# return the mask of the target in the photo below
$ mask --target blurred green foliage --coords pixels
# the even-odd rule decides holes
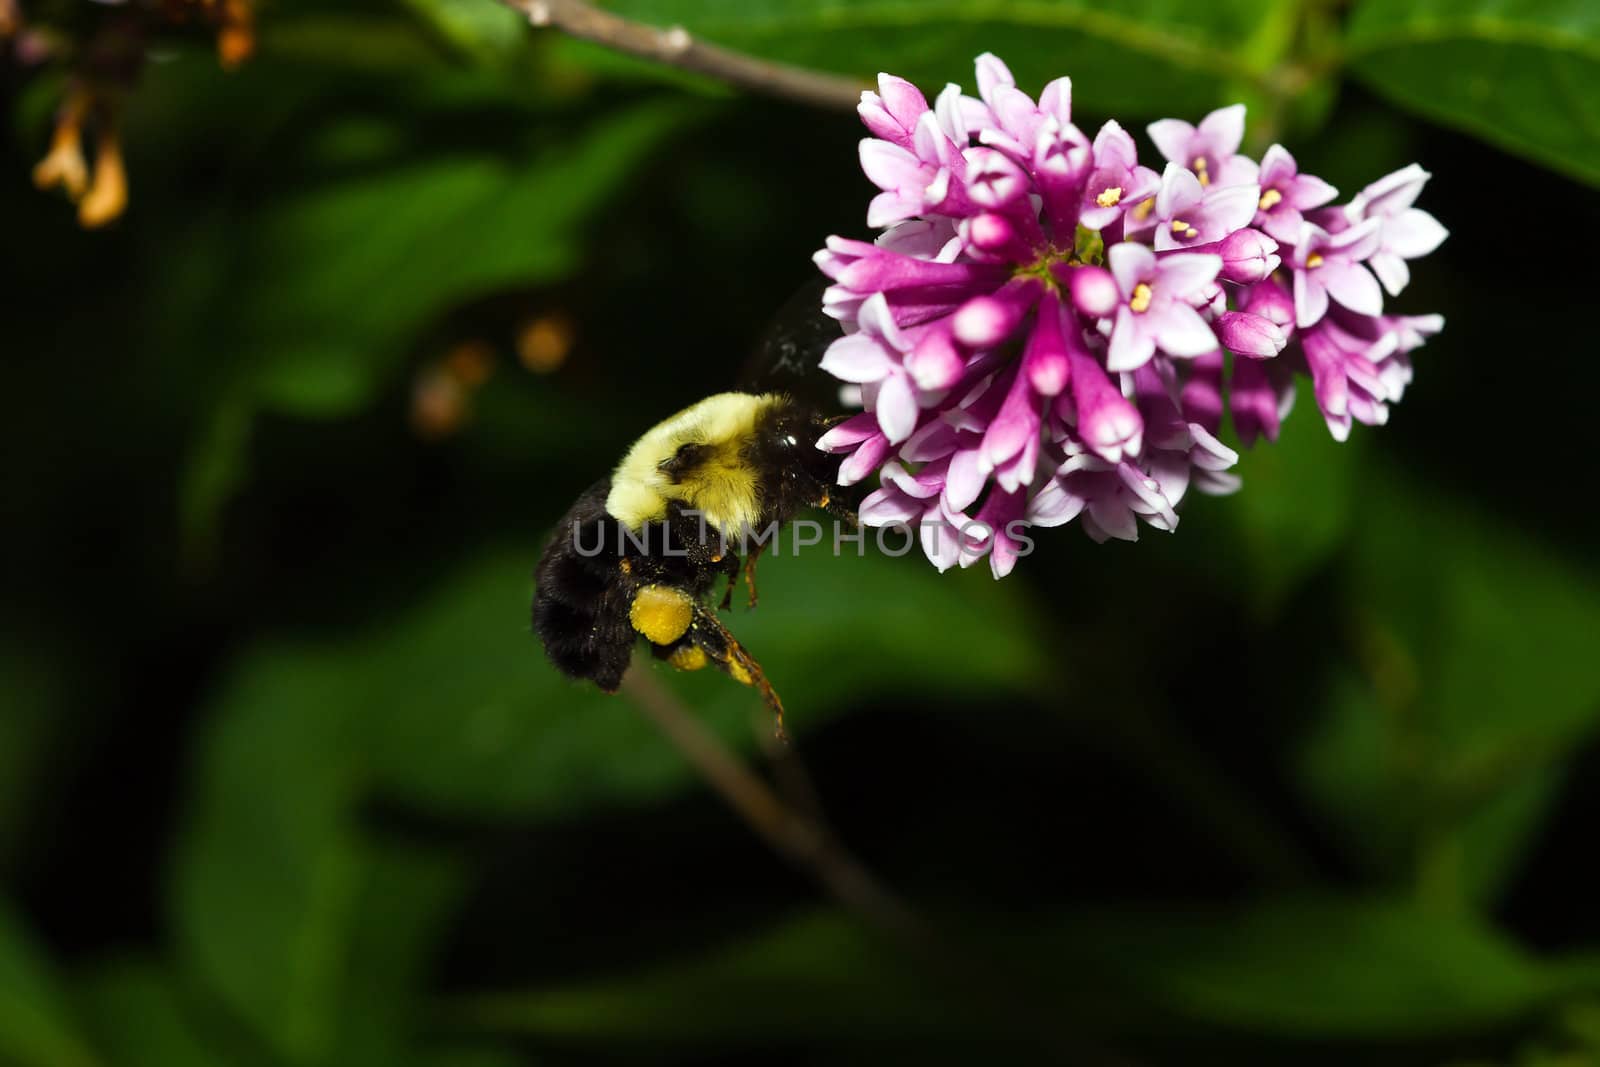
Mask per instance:
[[[865,199],[851,118],[763,100],[542,33],[490,0],[369,0],[337,9],[288,0],[261,9],[258,56],[225,75],[200,39],[165,44],[126,105],[132,208],[115,229],[87,235],[27,184],[61,79],[7,70],[13,127],[0,162],[6,217],[5,596],[0,615],[0,1063],[26,1067],[367,1064],[454,1067],[645,1061],[1583,1064],[1600,1058],[1600,885],[1592,871],[1600,626],[1586,405],[1600,379],[1578,327],[1591,274],[1571,237],[1600,224],[1596,98],[1600,19],[1587,3],[1243,0],[1197,4],[624,1],[614,9],[757,54],[864,77],[888,68],[936,89],[993,49],[1030,85],[1070,72],[1083,126],[1250,101],[1256,138],[1279,138],[1347,192],[1416,158],[1436,174],[1426,205],[1456,232],[1399,303],[1449,316],[1391,424],[1334,444],[1304,394],[1278,445],[1247,454],[1239,496],[1191,501],[1177,535],[1106,547],[1053,530],[1006,583],[877,554],[766,559],[761,610],[732,622],[778,684],[831,823],[942,935],[931,962],[864,926],[756,844],[635,707],[559,678],[526,631],[532,566],[547,527],[645,425],[697,396],[733,385],[768,316],[810,275],[809,254],[828,233],[862,234]],[[722,677],[660,673],[660,681],[734,750],[762,764],[760,708]],[[1489,197],[1557,207],[1556,250],[1517,270],[1473,231]],[[438,395],[439,370],[475,351],[488,380]],[[541,363],[534,327],[562,339]]]

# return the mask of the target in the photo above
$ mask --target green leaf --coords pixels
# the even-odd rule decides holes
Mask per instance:
[[[1068,936],[1113,972],[1182,1017],[1262,1033],[1350,1038],[1413,1037],[1483,1029],[1519,1018],[1560,998],[1584,979],[1563,965],[1542,963],[1477,921],[1420,911],[1404,903],[1382,900],[1308,898],[1277,901],[1238,911],[1205,914],[1111,913],[1073,923]]]
[[[1476,1032],[1532,1015],[1594,985],[1594,975],[1583,962],[1540,961],[1480,922],[1422,912],[1389,900],[1311,897],[1275,900],[1248,907],[1183,912],[1127,908],[960,931],[967,948],[940,942],[954,957],[950,968],[929,967],[837,916],[811,914],[695,956],[562,987],[480,994],[452,1002],[446,1014],[467,1025],[603,1050],[612,1042],[737,1046],[789,1041],[823,1041],[829,1048],[916,1036],[948,1054],[947,1043],[993,1036],[995,1002],[975,988],[959,954],[977,944],[985,981],[993,989],[1024,988],[1027,1009],[1069,1019],[1106,994],[1116,1010],[1072,1025],[1079,1036],[1128,1026],[1144,1035],[1182,1023],[1217,1035],[1237,1033],[1327,1041],[1417,1038]]]
[[[525,43],[527,34],[527,20],[508,6],[495,3],[482,3],[477,0],[404,0],[407,7],[454,47],[472,58],[484,61],[504,61],[512,51]]]
[[[320,183],[280,198],[243,219],[251,251],[235,321],[241,341],[259,360],[256,381],[264,405],[310,416],[339,415],[366,401],[422,327],[451,306],[506,286],[548,282],[572,270],[581,251],[584,221],[687,114],[677,103],[641,104],[590,124],[581,132],[550,128],[504,133],[503,146],[409,161]],[[346,136],[368,136],[357,123],[326,131],[329,145]]]
[[[477,995],[448,1003],[446,1016],[471,1027],[604,1047],[614,1042],[723,1047],[801,1040],[835,1045],[842,1040],[935,1043],[974,1036],[974,1009],[927,971],[844,917],[813,913],[689,958],[674,960],[641,971],[563,987]]]
[[[1319,416],[1309,379],[1300,379],[1295,416],[1284,421],[1278,442],[1261,441],[1252,449],[1242,449],[1238,470],[1244,481],[1244,490],[1226,500],[1226,507],[1210,509],[1230,530],[1220,537],[1240,562],[1238,573],[1249,582],[1256,608],[1270,614],[1304,579],[1335,556],[1347,537],[1368,435],[1358,435],[1343,444],[1333,439]],[[1200,530],[1195,536],[1214,537],[1212,530]]]
[[[1355,613],[1347,620],[1353,662],[1330,679],[1327,717],[1304,749],[1303,776],[1309,794],[1360,851],[1391,871],[1418,862],[1429,897],[1442,902],[1489,899],[1513,872],[1515,859],[1554,791],[1561,761],[1593,733],[1600,718],[1600,664],[1591,653],[1592,635],[1600,631],[1600,591],[1592,574],[1521,533],[1498,525],[1445,496],[1391,477],[1368,480],[1347,576]]]
[[[19,1067],[94,1067],[100,1062],[82,1040],[50,968],[7,902],[0,898],[0,1062]]]
[[[254,415],[244,402],[224,400],[213,409],[204,432],[190,450],[183,470],[179,493],[179,519],[184,559],[191,571],[206,571],[215,561],[222,514],[227,503],[244,483],[248,475],[249,450]]]
[[[189,806],[191,821],[178,848],[173,915],[180,952],[193,974],[254,1028],[259,1038],[290,1062],[312,1062],[326,1053],[335,1040],[338,982],[345,931],[353,921],[366,855],[344,815],[354,796],[356,759],[348,731],[358,694],[313,705],[296,700],[298,678],[285,674],[273,690],[256,689],[253,700],[216,723],[203,748],[199,779]],[[302,670],[312,675],[320,665],[303,661]]]
[[[226,1019],[202,1013],[172,972],[156,961],[140,958],[122,958],[99,964],[76,983],[77,999],[97,1044],[117,1067],[209,1067],[221,1063],[241,1066],[265,1063],[265,1057],[253,1056],[219,1040],[217,1035],[227,1032]]]
[[[51,782],[51,758],[78,722],[70,697],[69,671],[58,651],[32,642],[22,643],[8,636],[0,642],[0,692],[7,695],[6,713],[0,715],[0,871],[13,869],[40,802],[49,803]]]
[[[455,883],[448,868],[379,847],[361,832],[355,814],[362,799],[380,792],[447,810],[556,816],[599,802],[639,801],[688,784],[690,772],[676,752],[629,703],[568,680],[549,666],[526,625],[535,542],[523,554],[488,557],[419,597],[413,607],[349,638],[267,644],[242,657],[217,696],[213,732],[204,746],[192,822],[181,843],[174,909],[184,953],[194,971],[287,1060],[320,1063],[337,1049],[371,1048],[378,1035],[343,1033],[346,1019],[389,1020],[409,993],[400,976],[412,975]],[[939,577],[920,558],[844,557],[816,551],[764,560],[762,610],[731,622],[786,694],[792,730],[803,731],[876,694],[907,690],[955,699],[965,692],[1009,691],[1045,676],[1041,654],[1028,638],[1026,613],[1008,589],[975,572]],[[711,671],[671,679],[690,707],[739,748],[750,749],[771,723],[752,692]]]
[[[1073,78],[1074,103],[1094,113],[1150,116],[1199,111],[1225,101],[1228,79],[1263,74],[1275,61],[1281,26],[1295,6],[1278,0],[1219,0],[1201,5],[1182,0],[1142,0],[1114,5],[1078,0],[758,0],[734,5],[708,0],[620,0],[607,6],[621,14],[657,25],[679,24],[707,40],[772,59],[869,78],[885,70],[913,80],[932,96],[946,81],[958,81],[974,92],[972,61],[977,54],[991,50],[1007,62],[1024,88],[1035,93],[1049,80],[1065,74]]]
[[[1352,15],[1348,30],[1348,57],[1360,79],[1409,108],[1590,182],[1600,184],[1600,7],[1583,0],[1427,0],[1363,0]]]
[[[322,650],[293,656],[294,671],[278,672],[234,696],[205,743],[188,826],[180,839],[173,888],[173,913],[180,953],[191,974],[238,1015],[275,1054],[292,1063],[393,1062],[412,1025],[407,1008],[424,953],[459,882],[450,864],[377,842],[360,830],[356,809],[366,777],[360,718],[368,708],[361,678],[348,676],[336,652]]]
[[[216,354],[199,373],[213,385],[207,397],[310,417],[337,417],[360,409],[403,366],[426,330],[462,304],[509,289],[545,284],[571,273],[586,250],[589,221],[653,150],[697,113],[698,102],[677,98],[599,105],[592,101],[552,103],[518,89],[510,75],[440,71],[411,81],[255,63],[240,75],[274,105],[260,112],[243,102],[231,120],[242,128],[214,132],[210,109],[183,106],[178,90],[211,91],[189,62],[162,69],[137,126],[176,153],[192,152],[192,144],[159,125],[163,118],[182,123],[195,139],[219,139],[216,155],[241,157],[239,185],[170,223],[171,264],[149,286],[161,332],[149,344],[160,352]],[[280,98],[277,88],[286,81],[296,87]],[[300,83],[323,88],[307,94]]]
[[[369,633],[315,649],[290,645],[262,648],[243,659],[221,699],[221,713],[229,719],[273,705],[359,709],[351,723],[379,786],[438,808],[554,817],[597,803],[637,802],[687,784],[690,773],[680,757],[627,701],[565,678],[549,664],[527,624],[537,540],[523,553],[486,559],[453,577],[397,618],[383,619]],[[735,612],[728,623],[761,661],[789,708],[789,729],[800,734],[875,696],[914,691],[955,701],[964,695],[1023,691],[1041,684],[1047,664],[1032,638],[1019,583],[999,584],[977,571],[939,576],[918,557],[833,557],[825,548],[762,560],[762,607],[753,613]],[[651,668],[731,744],[748,751],[771,725],[755,694],[712,670],[684,676],[657,664]]]

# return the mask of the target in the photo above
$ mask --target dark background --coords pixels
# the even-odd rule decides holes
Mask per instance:
[[[4,595],[0,618],[0,1063],[32,1065],[1012,1062],[1581,1065],[1600,1061],[1600,878],[1593,863],[1600,677],[1593,459],[1595,194],[1596,27],[1579,5],[1497,5],[1510,36],[1430,33],[1439,5],[1149,4],[1084,20],[1073,3],[960,21],[951,10],[633,2],[626,10],[756,51],[864,75],[889,66],[934,89],[994,47],[1033,91],[1058,72],[1074,75],[1080,127],[1251,102],[1254,152],[1276,137],[1345,193],[1414,160],[1435,174],[1420,203],[1453,232],[1391,308],[1447,316],[1390,423],[1333,443],[1305,389],[1279,443],[1246,454],[1240,495],[1189,500],[1178,532],[1097,547],[1075,529],[1038,532],[1039,551],[998,584],[983,567],[939,576],[918,557],[765,559],[760,610],[731,618],[785,696],[795,746],[838,838],[926,923],[930,943],[910,945],[837,900],[754,837],[625,695],[609,699],[556,676],[526,628],[532,566],[549,524],[654,420],[732,383],[827,234],[865,235],[854,117],[727,91],[541,34],[490,3],[373,2],[332,9],[287,2],[262,8],[256,57],[221,72],[203,27],[148,19],[150,55],[126,99],[130,209],[108,229],[80,231],[68,203],[29,185],[70,65],[3,67],[11,134],[0,146]],[[654,681],[766,775],[765,716],[747,689],[653,667]],[[69,47],[134,10],[34,5]],[[526,365],[529,337],[570,336],[557,367]],[[1179,45],[1233,57],[1226,77]]]

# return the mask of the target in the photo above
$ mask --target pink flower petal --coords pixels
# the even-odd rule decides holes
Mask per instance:
[[[1160,219],[1169,220],[1198,206],[1203,199],[1204,191],[1196,176],[1187,167],[1175,162],[1170,162],[1163,173],[1161,187],[1156,197],[1155,214]]]
[[[977,57],[975,64],[976,79],[980,97],[992,106],[992,97],[996,89],[1001,86],[1010,87],[1015,86],[1015,80],[1007,65],[992,53],[985,52]]]
[[[1304,329],[1316,324],[1326,313],[1328,302],[1328,293],[1320,282],[1312,278],[1314,271],[1296,270],[1294,277],[1294,295],[1296,322],[1299,328]]]
[[[1247,185],[1213,186],[1204,197],[1204,216],[1209,226],[1218,229],[1217,239],[1249,225],[1256,213],[1261,195],[1259,185]]]
[[[1139,315],[1126,306],[1118,310],[1110,340],[1106,367],[1113,372],[1131,371],[1143,365],[1155,354],[1156,342],[1147,330],[1141,328]]]
[[[831,343],[820,361],[821,369],[845,382],[864,383],[879,381],[889,374],[893,362],[879,340],[865,333],[858,333],[839,338]]]
[[[885,486],[868,495],[862,502],[857,513],[860,524],[871,527],[878,527],[911,522],[919,517],[924,509],[922,502],[893,486]]]
[[[1205,140],[1207,146],[1220,160],[1236,153],[1242,141],[1245,125],[1246,109],[1244,104],[1235,104],[1211,112],[1199,124],[1198,132]]]
[[[878,394],[875,410],[884,433],[891,443],[898,443],[908,438],[916,427],[919,412],[916,395],[909,376],[904,373],[892,373],[885,378]]]
[[[953,512],[963,511],[977,500],[982,491],[986,478],[980,451],[976,449],[964,449],[955,453],[950,462],[943,497],[944,507]]]
[[[1085,505],[1084,499],[1068,492],[1063,486],[1060,480],[1052,479],[1029,502],[1025,515],[1030,524],[1042,527],[1056,527],[1069,522],[1079,514]]]
[[[1135,242],[1122,242],[1111,247],[1106,254],[1106,261],[1124,298],[1131,298],[1137,285],[1153,277],[1156,269],[1156,255],[1147,245]]]
[[[1048,83],[1041,92],[1039,100],[1039,110],[1065,124],[1071,121],[1072,84],[1070,77],[1061,76]]]
[[[1190,123],[1177,119],[1164,119],[1148,124],[1147,131],[1149,136],[1163,156],[1173,163],[1187,167],[1190,145],[1197,131]]]
[[[819,450],[837,452],[852,448],[878,433],[876,418],[870,413],[862,412],[847,419],[831,428],[818,439],[816,446]]]
[[[1431,175],[1418,164],[1413,163],[1366,186],[1351,204],[1352,218],[1363,218],[1393,216],[1410,207],[1421,192]]]
[[[846,486],[856,484],[875,471],[890,451],[889,443],[882,433],[876,431],[868,438],[841,464],[838,474],[838,484]],[[868,417],[873,418],[875,424],[875,417],[868,413]]]
[[[1415,259],[1433,252],[1448,236],[1448,231],[1429,213],[1413,207],[1387,220],[1382,229],[1382,240],[1385,251],[1391,252],[1406,259]]]
[[[1161,256],[1157,262],[1156,272],[1157,284],[1162,292],[1176,299],[1191,303],[1215,281],[1223,266],[1223,260],[1220,255],[1208,253],[1174,253]]]
[[[1285,198],[1294,209],[1306,211],[1323,206],[1337,197],[1338,191],[1333,185],[1314,175],[1299,175],[1285,192]],[[1268,183],[1262,181],[1263,188]]]
[[[1261,158],[1259,172],[1259,183],[1264,189],[1286,185],[1295,178],[1298,171],[1297,164],[1293,156],[1280,144],[1275,143],[1268,148]]]
[[[896,191],[924,184],[922,163],[906,148],[881,139],[867,138],[860,141],[859,152],[861,166],[868,179],[885,191]]]
[[[870,201],[867,216],[867,225],[872,228],[881,228],[915,216],[923,209],[919,199],[907,197],[896,191],[884,191]]]
[[[1382,313],[1382,292],[1377,280],[1363,265],[1330,259],[1315,272],[1330,297],[1345,307],[1360,314],[1377,315]]]
[[[1175,357],[1190,358],[1216,350],[1219,344],[1210,326],[1193,307],[1181,303],[1172,303],[1152,315],[1160,315],[1151,324],[1155,342],[1162,350]]]
[[[1405,259],[1398,255],[1387,252],[1375,253],[1366,263],[1377,276],[1387,292],[1392,296],[1398,296],[1410,281],[1410,271]]]
[[[879,95],[885,108],[903,128],[911,129],[923,113],[929,110],[926,98],[914,84],[902,78],[881,72],[878,76]]]

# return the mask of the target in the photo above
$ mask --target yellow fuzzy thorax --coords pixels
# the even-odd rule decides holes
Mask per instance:
[[[605,510],[632,531],[665,517],[670,500],[703,513],[707,525],[733,537],[756,526],[762,508],[759,476],[744,453],[760,419],[780,398],[773,394],[756,395],[732,392],[711,396],[665,420],[638,439],[614,471]],[[658,468],[688,442],[711,449],[702,462],[680,483],[675,483]]]

